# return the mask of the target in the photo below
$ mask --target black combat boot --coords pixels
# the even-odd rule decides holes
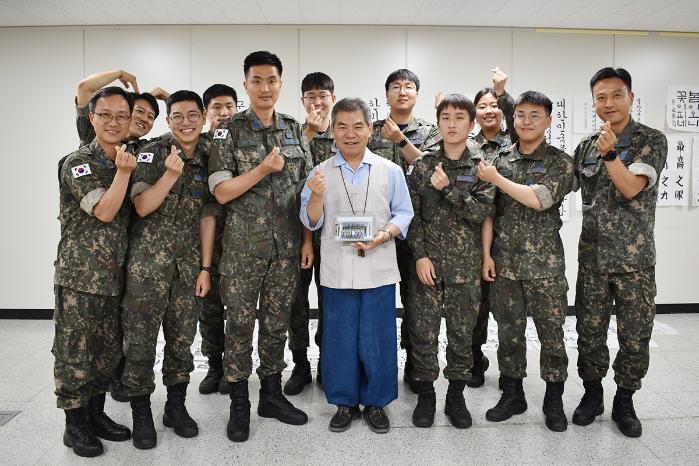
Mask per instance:
[[[308,420],[307,415],[302,411],[294,407],[282,393],[281,386],[281,373],[277,373],[261,379],[261,386],[259,394],[258,415],[262,417],[271,418],[275,418],[284,423],[294,425],[304,425]]]
[[[524,413],[527,408],[527,404],[524,392],[522,386],[522,379],[517,379],[501,375],[502,386],[503,392],[500,399],[497,404],[486,412],[486,419],[490,421],[499,422],[509,419],[514,415]]]
[[[109,387],[109,391],[111,396],[115,401],[122,402],[128,402],[129,398],[126,389],[121,380],[123,374],[125,363],[125,358],[123,354],[115,371],[114,377]]]
[[[181,437],[188,438],[198,435],[198,425],[190,416],[185,406],[186,394],[188,383],[184,382],[167,387],[167,400],[165,406],[163,417],[163,424],[167,427],[173,428],[176,435]]]
[[[422,427],[424,428],[433,426],[436,408],[436,395],[432,381],[413,381],[418,391],[418,397],[417,404],[413,412],[412,419],[413,424],[417,427]]]
[[[97,436],[103,439],[113,441],[125,441],[131,438],[131,433],[128,427],[117,423],[107,416],[104,410],[106,395],[103,393],[98,395],[93,396],[89,401],[87,409],[87,418],[90,430]]]
[[[642,426],[640,421],[636,415],[633,404],[632,397],[635,391],[618,387],[613,401],[612,418],[616,423],[620,431],[627,437],[640,437],[642,434]]]
[[[466,406],[463,391],[466,385],[466,381],[462,380],[450,380],[445,403],[445,413],[454,427],[461,429],[465,429],[472,426],[472,417]]]
[[[567,419],[563,407],[562,395],[564,390],[564,382],[546,382],[546,390],[543,402],[543,412],[545,416],[545,422],[548,429],[557,432],[564,432],[567,428]]]
[[[227,437],[234,442],[243,442],[247,440],[249,436],[250,412],[251,405],[249,399],[248,380],[244,379],[233,383],[229,383],[229,392],[231,401],[229,419],[227,426]]]
[[[72,449],[76,455],[84,457],[94,457],[103,453],[103,446],[101,442],[90,430],[87,422],[84,408],[80,408],[65,410],[66,424],[63,436],[63,441],[64,445]]]
[[[412,347],[405,347],[406,355],[406,362],[405,362],[403,379],[404,383],[408,385],[409,389],[414,393],[417,394],[419,393],[418,388],[416,385],[416,381],[412,378],[412,374],[414,370],[414,366],[411,359]]]
[[[307,349],[301,350],[293,350],[292,353],[295,365],[289,379],[285,384],[283,392],[287,395],[296,395],[302,392],[305,385],[312,383],[312,377],[310,363],[307,358]]]
[[[205,377],[199,385],[199,392],[202,394],[210,394],[219,390],[219,385],[223,377],[222,357],[220,356],[209,357],[208,362],[209,368]]]
[[[484,375],[489,366],[489,360],[482,352],[480,346],[473,346],[472,349],[473,358],[474,362],[471,371],[471,379],[466,382],[467,386],[473,388],[477,388],[483,386],[485,380]]]
[[[225,376],[220,379],[218,386],[218,390],[220,394],[230,394],[230,383],[226,380]]]
[[[572,422],[577,425],[582,426],[586,426],[594,422],[596,416],[601,415],[604,411],[603,392],[603,388],[601,380],[594,380],[590,381],[583,381],[585,392],[578,406],[573,413]]]
[[[150,405],[150,395],[140,395],[142,396],[130,397],[130,403],[132,410],[133,428],[132,437],[134,446],[139,449],[153,449],[157,444],[157,436],[154,425]]]

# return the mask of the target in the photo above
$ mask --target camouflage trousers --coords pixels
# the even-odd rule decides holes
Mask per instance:
[[[289,340],[289,349],[293,351],[298,350],[303,350],[309,347],[310,341],[308,327],[309,323],[310,307],[308,299],[308,295],[311,283],[314,278],[318,299],[318,320],[317,329],[314,338],[316,344],[320,349],[322,341],[323,307],[322,288],[320,284],[320,248],[314,244],[314,263],[312,269],[300,269],[300,277],[295,299],[290,312]]]
[[[488,320],[491,307],[489,293],[490,295],[490,282],[481,279],[481,299],[479,304],[478,313],[472,336],[472,345],[475,347],[479,347],[487,342],[488,330]]]
[[[171,282],[152,279],[131,274],[127,276],[126,290],[122,302],[123,310],[124,350],[126,361],[122,380],[130,397],[153,393],[155,389],[155,377],[153,368],[156,360],[156,349],[159,330],[162,323],[165,340],[164,356],[162,368],[163,385],[169,386],[190,381],[190,374],[194,368],[191,346],[195,337],[200,307],[200,299],[195,296],[195,283],[183,280],[176,269]]]
[[[73,409],[86,406],[91,397],[106,392],[113,376],[121,355],[121,335],[119,297],[104,296],[81,292],[67,287],[54,286],[55,300],[54,318],[55,334],[52,350],[54,357],[54,378],[58,409]]]
[[[405,349],[410,353],[410,331],[405,317],[410,313],[414,311],[414,307],[416,288],[420,286],[415,270],[415,262],[412,252],[409,247],[407,241],[397,239],[396,242],[397,263],[401,279],[399,286],[399,291],[403,312],[403,318],[401,322],[400,335],[400,347]]]
[[[501,374],[512,378],[521,379],[526,377],[527,351],[525,333],[528,314],[533,319],[541,346],[540,353],[540,368],[541,378],[548,382],[564,382],[567,378],[568,357],[565,349],[563,327],[567,309],[567,281],[564,274],[531,280],[511,280],[500,276],[492,283],[490,296],[493,314],[498,324],[498,335],[499,345],[497,353],[499,366]]]
[[[627,273],[607,274],[596,272],[585,267],[580,267],[577,278],[575,307],[576,306],[578,342],[578,373],[583,381],[598,380],[605,376],[609,367],[610,358],[607,343],[607,336],[613,301],[615,304],[619,349],[613,364],[615,375],[614,380],[619,387],[634,390],[641,389],[641,379],[646,375],[649,364],[649,346],[656,309],[654,299],[656,295],[655,268],[651,267],[643,270]]]
[[[209,357],[220,357],[224,352],[225,337],[224,326],[225,310],[219,292],[220,274],[214,272],[211,276],[211,289],[201,301],[201,306],[199,318],[199,329],[202,339],[201,351],[204,356]]]
[[[258,353],[261,361],[256,373],[261,378],[281,372],[286,366],[284,359],[284,349],[286,342],[291,306],[298,283],[299,271],[298,257],[265,259],[239,254],[233,259],[234,265],[233,269],[246,272],[235,276],[222,275],[220,289],[222,299],[227,308],[226,334],[224,371],[226,378],[230,383],[246,379],[252,374],[252,344],[258,298],[259,296],[259,314]]]
[[[445,378],[451,380],[470,380],[473,361],[471,338],[480,300],[480,287],[479,283],[445,285],[441,281],[432,286],[420,284],[416,285],[414,306],[408,308],[407,321],[412,349],[411,356],[414,367],[412,379],[424,381],[434,381],[439,377],[438,348],[438,340],[442,313],[446,321],[447,345],[446,354],[447,364],[444,370]],[[441,276],[440,270],[436,276]]]

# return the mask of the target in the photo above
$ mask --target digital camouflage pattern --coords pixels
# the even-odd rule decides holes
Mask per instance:
[[[179,274],[179,268],[175,268],[173,275],[168,281],[132,274],[128,275],[125,295],[122,302],[123,307],[124,351],[126,359],[122,380],[130,397],[153,393],[155,389],[155,378],[153,368],[155,363],[158,332],[162,323],[165,340],[164,357],[162,367],[163,385],[168,386],[189,381],[189,374],[194,368],[191,346],[195,337],[200,307],[200,298],[195,297],[195,283]]]
[[[615,147],[618,157],[631,172],[648,178],[648,185],[632,199],[626,199],[613,184],[606,169],[605,162],[598,159],[595,144],[599,134],[590,135],[581,141],[575,152],[576,177],[581,192],[583,207],[583,220],[578,253],[579,267],[576,289],[576,306],[579,356],[578,371],[582,380],[598,380],[605,376],[609,366],[609,352],[605,342],[613,302],[616,308],[618,337],[620,347],[613,365],[617,386],[638,391],[649,366],[649,344],[655,313],[654,299],[656,294],[655,269],[656,253],[654,239],[655,211],[661,172],[665,168],[667,155],[667,139],[662,132],[631,120],[618,137]]]
[[[498,172],[507,179],[516,183],[531,186],[542,205],[542,210],[536,210],[519,203],[502,191],[498,190],[495,201],[496,211],[494,226],[493,258],[495,262],[498,276],[514,280],[528,280],[558,275],[565,272],[565,260],[563,246],[559,232],[562,225],[559,212],[559,208],[566,194],[570,192],[573,180],[573,165],[572,158],[559,149],[542,142],[532,154],[524,156],[519,153],[518,145],[514,145],[511,150],[501,153],[495,162]]]
[[[578,373],[583,381],[600,380],[606,376],[610,361],[607,338],[612,305],[616,307],[616,320],[619,348],[613,366],[615,374],[614,379],[619,387],[638,391],[641,387],[641,379],[646,375],[649,365],[649,346],[656,309],[654,299],[656,295],[655,271],[653,267],[633,272],[610,274],[601,273],[582,266],[578,272],[576,295],[576,305],[578,341]]]
[[[498,363],[501,374],[512,378],[521,379],[526,377],[527,357],[525,333],[528,315],[532,316],[541,345],[540,354],[540,377],[547,382],[561,382],[566,380],[568,360],[565,348],[563,326],[566,317],[568,285],[564,274],[528,280],[514,280],[498,275],[491,288],[491,296],[492,312],[498,324]]]
[[[481,225],[484,219],[494,213],[495,187],[478,179],[475,171],[484,154],[470,140],[459,160],[451,160],[444,155],[442,147],[436,152],[432,152],[415,161],[407,177],[408,185],[415,214],[407,240],[416,261],[427,256],[433,264],[437,276],[434,287],[421,284],[415,273],[415,262],[412,267],[415,287],[415,305],[407,308],[407,325],[412,347],[412,357],[415,369],[412,376],[417,380],[436,380],[440,371],[436,356],[441,315],[445,316],[447,324],[447,366],[443,372],[448,379],[469,380],[472,363],[471,338],[480,300],[480,273],[482,257],[481,236]],[[430,178],[439,162],[449,178],[451,189],[446,196],[431,185]]]
[[[55,393],[57,397],[57,406],[61,409],[71,409],[86,407],[91,397],[106,392],[111,381],[121,355],[121,338],[119,297],[92,294],[61,286],[55,286],[55,307],[54,311],[55,333],[52,351],[55,358],[54,371]]]
[[[114,219],[108,223],[104,223],[92,215],[92,209],[110,187],[117,170],[116,165],[106,155],[96,139],[89,144],[71,154],[59,162],[59,178],[61,235],[55,265],[54,284],[86,293],[108,296],[120,296],[124,285],[124,266],[128,241],[127,233],[132,209],[130,202],[126,198]]]
[[[665,166],[667,155],[667,139],[662,132],[631,120],[622,133],[618,135],[615,147],[618,157],[630,171],[638,175],[647,176],[650,181],[647,187],[632,199],[626,199],[614,185],[606,169],[605,162],[599,158],[595,145],[598,133],[589,136],[582,140],[575,151],[575,172],[582,199],[583,217],[578,256],[580,265],[602,273],[620,273],[642,270],[655,265],[656,258],[654,236],[655,213],[660,175]]]
[[[200,138],[193,156],[190,160],[181,151],[180,156],[184,162],[183,171],[158,209],[145,217],[136,219],[131,228],[126,291],[122,302],[124,309],[124,347],[126,358],[123,380],[131,396],[151,393],[155,389],[153,370],[158,331],[162,321],[166,341],[163,368],[163,379],[165,386],[188,381],[193,367],[193,359],[190,349],[195,334],[200,305],[195,295],[195,288],[201,262],[200,247],[200,220],[202,216],[216,215],[220,207],[208,191],[207,176],[207,160],[210,142],[207,138]],[[168,133],[156,141],[148,144],[138,153],[138,163],[132,177],[131,195],[132,199],[156,183],[165,173],[165,161],[173,145],[181,149],[174,137]]]
[[[226,340],[224,371],[226,379],[231,382],[247,379],[252,373],[252,341],[256,315],[259,319],[258,350],[260,361],[257,373],[260,378],[281,372],[286,366],[284,359],[284,351],[289,323],[291,302],[298,285],[298,258],[274,258],[270,260],[242,254],[234,256],[232,264],[236,270],[244,270],[245,274],[223,275],[221,279],[220,294],[227,307]],[[259,295],[259,311],[256,309]]]
[[[442,139],[441,135],[437,127],[420,118],[412,117],[408,124],[402,131],[408,140],[417,148],[424,153],[427,152],[437,150],[439,143]],[[378,120],[373,123],[372,133],[368,142],[367,148],[372,152],[382,157],[395,163],[402,168],[405,173],[408,169],[408,165],[405,160],[400,151],[401,148],[395,143],[382,137],[381,130],[384,124],[384,120]]]
[[[312,165],[308,144],[302,134],[300,125],[291,116],[275,113],[273,126],[266,128],[250,108],[229,118],[219,133],[226,136],[213,138],[209,167],[210,180],[209,185],[212,193],[217,184],[227,179],[244,174],[259,165],[275,146],[279,146],[281,156],[286,160],[282,171],[268,175],[244,194],[226,205],[227,213],[220,272],[226,276],[238,271],[232,265],[236,254],[246,254],[263,259],[297,257],[300,249],[302,225],[298,215],[299,204],[297,199]]]

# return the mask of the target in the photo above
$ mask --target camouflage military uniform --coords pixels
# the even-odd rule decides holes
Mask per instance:
[[[649,345],[655,313],[654,299],[656,294],[654,228],[659,176],[665,165],[667,154],[667,139],[661,132],[631,120],[617,139],[615,150],[623,163],[631,172],[648,178],[648,186],[632,199],[626,199],[616,188],[609,176],[604,162],[598,158],[595,145],[598,134],[590,135],[580,143],[575,152],[575,166],[583,207],[583,221],[578,253],[579,267],[576,289],[576,304],[578,343],[578,372],[583,381],[598,380],[605,376],[609,367],[609,353],[606,343],[612,303],[616,304],[617,330],[620,347],[613,365],[617,386],[632,390],[638,390],[649,366]]]
[[[195,286],[201,261],[200,252],[200,217],[215,214],[218,205],[207,190],[207,156],[210,142],[201,137],[192,160],[180,153],[184,163],[183,172],[157,210],[135,221],[131,228],[126,287],[122,303],[124,310],[124,346],[126,361],[122,380],[130,396],[138,396],[151,393],[155,390],[153,367],[155,361],[158,332],[162,323],[166,343],[163,364],[163,384],[168,386],[189,381],[189,374],[193,369],[193,357],[190,349],[195,335],[200,306],[199,300],[195,295]],[[146,145],[138,154],[138,164],[133,176],[132,199],[156,183],[166,171],[164,164],[172,145],[180,147],[172,135],[164,135],[160,140]]]
[[[314,232],[313,237],[314,265],[312,269],[301,269],[298,291],[291,312],[289,332],[289,350],[303,350],[309,346],[309,337],[308,330],[310,306],[308,300],[309,289],[314,273],[318,299],[318,318],[317,329],[314,339],[317,346],[321,347],[322,337],[322,290],[320,284],[320,232]],[[335,155],[336,149],[331,125],[325,132],[317,134],[309,143],[313,166],[317,165]],[[306,128],[305,123],[302,129]]]
[[[514,130],[514,110],[512,97],[506,92],[497,99],[498,107],[502,111],[506,121],[508,130],[501,130],[494,139],[488,140],[481,130],[475,137],[474,141],[484,154],[485,158],[492,163],[499,154],[509,148],[512,144],[518,140],[518,136]],[[487,342],[488,330],[488,322],[490,310],[490,282],[481,279],[481,300],[475,325],[473,330],[472,343],[473,347],[479,347]]]
[[[401,278],[400,285],[400,295],[405,317],[414,299],[415,288],[414,277],[415,260],[406,241],[396,239],[397,262]],[[412,117],[406,127],[401,130],[409,141],[423,153],[438,150],[441,137],[439,130],[433,125],[420,118]],[[404,173],[408,170],[408,165],[401,153],[399,146],[393,142],[382,137],[381,132],[385,120],[379,120],[373,123],[373,129],[367,147],[370,151],[382,157],[395,163],[403,169]],[[406,323],[401,324],[401,347],[408,348],[409,337]]]
[[[81,107],[76,104],[76,127],[80,143],[80,147],[87,145],[95,138],[95,131],[89,119],[89,106],[87,105]],[[137,139],[139,140],[125,141],[124,142],[127,146],[127,152],[135,155],[139,149],[150,141],[146,139]]]
[[[544,142],[531,155],[520,155],[517,144],[509,151],[501,153],[496,160],[497,171],[503,176],[516,183],[531,186],[542,206],[542,210],[536,210],[525,206],[498,189],[496,199],[496,215],[494,225],[493,257],[498,275],[491,289],[492,312],[498,324],[498,360],[501,374],[519,380],[526,376],[526,348],[525,331],[528,313],[533,318],[541,345],[540,365],[542,379],[548,382],[562,382],[567,378],[567,360],[562,326],[565,320],[567,305],[564,249],[558,230],[562,225],[559,208],[565,195],[571,190],[573,179],[573,164],[570,156]]]
[[[258,166],[275,146],[280,147],[285,163],[281,172],[269,174],[246,192],[226,205],[227,215],[223,241],[223,254],[220,266],[221,277],[220,292],[227,309],[225,362],[224,370],[227,381],[234,382],[248,378],[252,370],[252,340],[258,295],[260,299],[258,352],[260,356],[259,377],[265,377],[278,373],[285,368],[284,351],[291,307],[297,288],[302,226],[298,215],[299,207],[298,196],[312,165],[308,145],[301,133],[301,126],[292,117],[275,112],[273,124],[266,128],[250,108],[227,120],[220,137],[214,137],[209,167],[209,186],[212,192],[219,183],[247,172]]]
[[[436,275],[435,286],[422,285],[415,275],[415,303],[408,308],[407,323],[409,331],[414,369],[412,376],[414,380],[435,381],[439,374],[439,365],[436,357],[442,311],[447,322],[447,363],[444,374],[447,379],[469,380],[472,365],[471,338],[480,299],[480,273],[482,257],[481,236],[481,224],[485,218],[494,214],[493,202],[496,190],[494,186],[479,181],[476,175],[477,165],[484,155],[470,140],[466,149],[459,160],[451,160],[445,156],[442,149],[427,154],[415,162],[407,177],[415,214],[407,240],[416,259],[427,258],[433,263]],[[431,185],[430,178],[440,162],[450,182],[447,194],[437,190]]]
[[[106,392],[119,359],[121,335],[119,320],[119,300],[124,284],[123,270],[127,248],[127,232],[131,211],[130,203],[126,199],[112,222],[104,223],[92,215],[92,210],[111,185],[117,169],[113,161],[109,160],[97,140],[93,141],[59,162],[60,215],[61,235],[55,267],[54,287],[55,291],[55,336],[52,352],[55,356],[54,373],[58,408],[71,409],[85,406],[92,396]]]
[[[219,292],[220,280],[220,274],[219,270],[222,253],[222,240],[226,217],[225,210],[223,208],[216,219],[216,230],[212,260],[211,288],[207,295],[202,299],[199,320],[199,329],[202,339],[201,351],[204,356],[209,357],[219,357],[223,354],[225,347],[224,322],[225,312],[224,306]]]

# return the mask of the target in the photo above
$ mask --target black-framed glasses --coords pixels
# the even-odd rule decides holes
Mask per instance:
[[[94,112],[93,114],[98,116],[101,122],[108,123],[115,119],[118,124],[123,124],[127,122],[131,119],[131,116],[127,114],[119,114],[113,115],[110,113],[102,113]]]
[[[186,117],[189,122],[196,123],[201,119],[203,115],[198,112],[188,112]],[[176,124],[180,124],[185,120],[185,115],[179,113],[175,113],[170,116],[171,121]]]

